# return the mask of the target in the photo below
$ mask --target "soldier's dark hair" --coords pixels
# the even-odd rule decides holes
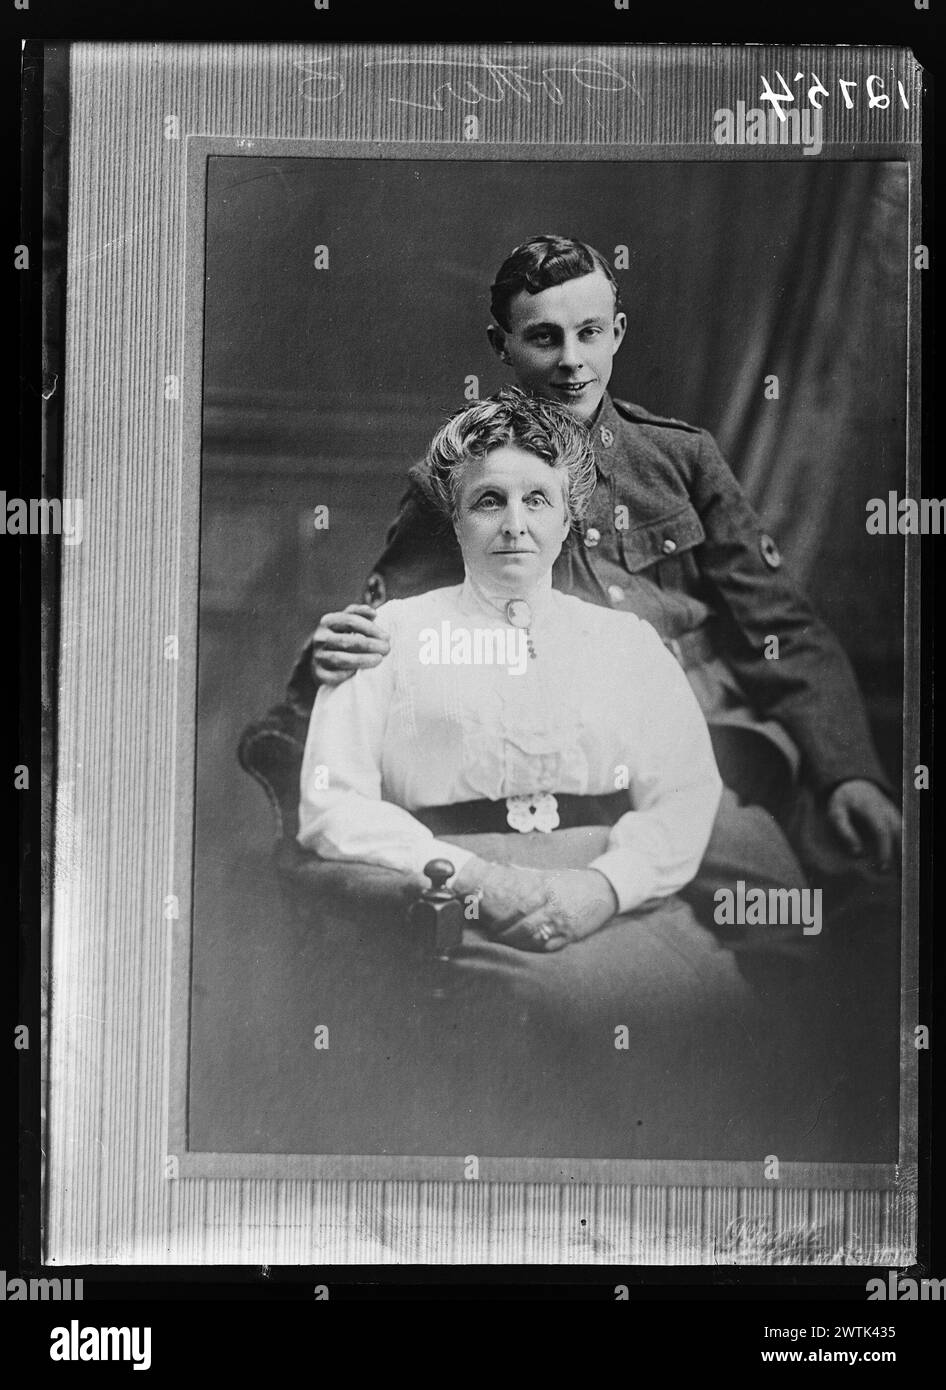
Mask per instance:
[[[513,298],[522,291],[533,294],[601,269],[613,288],[616,314],[620,309],[620,291],[611,267],[596,249],[578,240],[554,235],[539,235],[531,238],[515,248],[502,264],[491,287],[491,311],[497,323],[505,330],[509,331],[509,306]]]
[[[588,430],[562,404],[529,395],[520,388],[508,385],[491,397],[465,405],[440,427],[429,445],[424,463],[414,470],[415,477],[441,514],[455,520],[462,473],[466,464],[506,445],[515,445],[539,457],[552,468],[563,473],[563,492],[568,518],[574,523],[585,514],[596,480],[593,448]]]

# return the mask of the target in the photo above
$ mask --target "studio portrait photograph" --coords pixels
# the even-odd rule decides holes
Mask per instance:
[[[930,1044],[922,997],[920,820],[930,773],[922,729],[921,594],[919,508],[922,231],[919,67],[901,50],[823,48],[798,57],[785,95],[786,51],[749,45],[72,44],[48,70],[47,258],[62,257],[62,442],[62,495],[81,503],[82,539],[56,551],[55,746],[48,909],[48,1248],[56,1263],[311,1264],[862,1264],[916,1253],[919,1076]]]
[[[903,635],[900,557],[864,531],[865,500],[897,486],[903,471],[906,318],[898,247],[905,234],[906,170],[897,164],[654,164],[316,159],[214,155],[207,160],[197,781],[188,1117],[190,1147],[227,1152],[882,1162],[897,1155],[899,1049],[899,750]]]

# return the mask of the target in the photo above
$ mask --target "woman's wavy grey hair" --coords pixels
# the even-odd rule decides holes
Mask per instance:
[[[435,505],[452,521],[456,517],[462,471],[468,462],[482,459],[488,452],[511,444],[538,456],[552,468],[566,473],[564,492],[567,515],[573,524],[585,515],[596,481],[594,456],[590,433],[565,407],[547,399],[531,396],[517,387],[503,387],[497,394],[459,409],[434,435],[423,462],[413,473]]]

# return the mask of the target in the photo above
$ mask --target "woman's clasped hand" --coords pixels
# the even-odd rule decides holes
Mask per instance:
[[[595,869],[550,871],[495,864],[474,857],[467,862],[453,882],[454,892],[461,896],[478,895],[482,925],[493,940],[521,950],[534,951],[557,951],[594,933],[613,917],[619,908],[615,892],[605,876]]]

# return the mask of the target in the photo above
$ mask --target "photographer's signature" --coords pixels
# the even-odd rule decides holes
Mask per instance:
[[[508,98],[528,102],[539,99],[561,107],[571,87],[583,93],[621,93],[633,85],[605,58],[582,57],[572,62],[538,67],[532,63],[485,58],[427,58],[415,57],[365,59],[364,70],[391,69],[404,95],[396,92],[388,97],[389,102],[419,110],[444,111],[450,102],[473,108],[483,103],[500,104]],[[306,75],[300,90],[306,101],[321,104],[338,101],[347,86],[335,58],[325,56],[295,64]],[[419,91],[431,78],[435,84],[426,95]]]

